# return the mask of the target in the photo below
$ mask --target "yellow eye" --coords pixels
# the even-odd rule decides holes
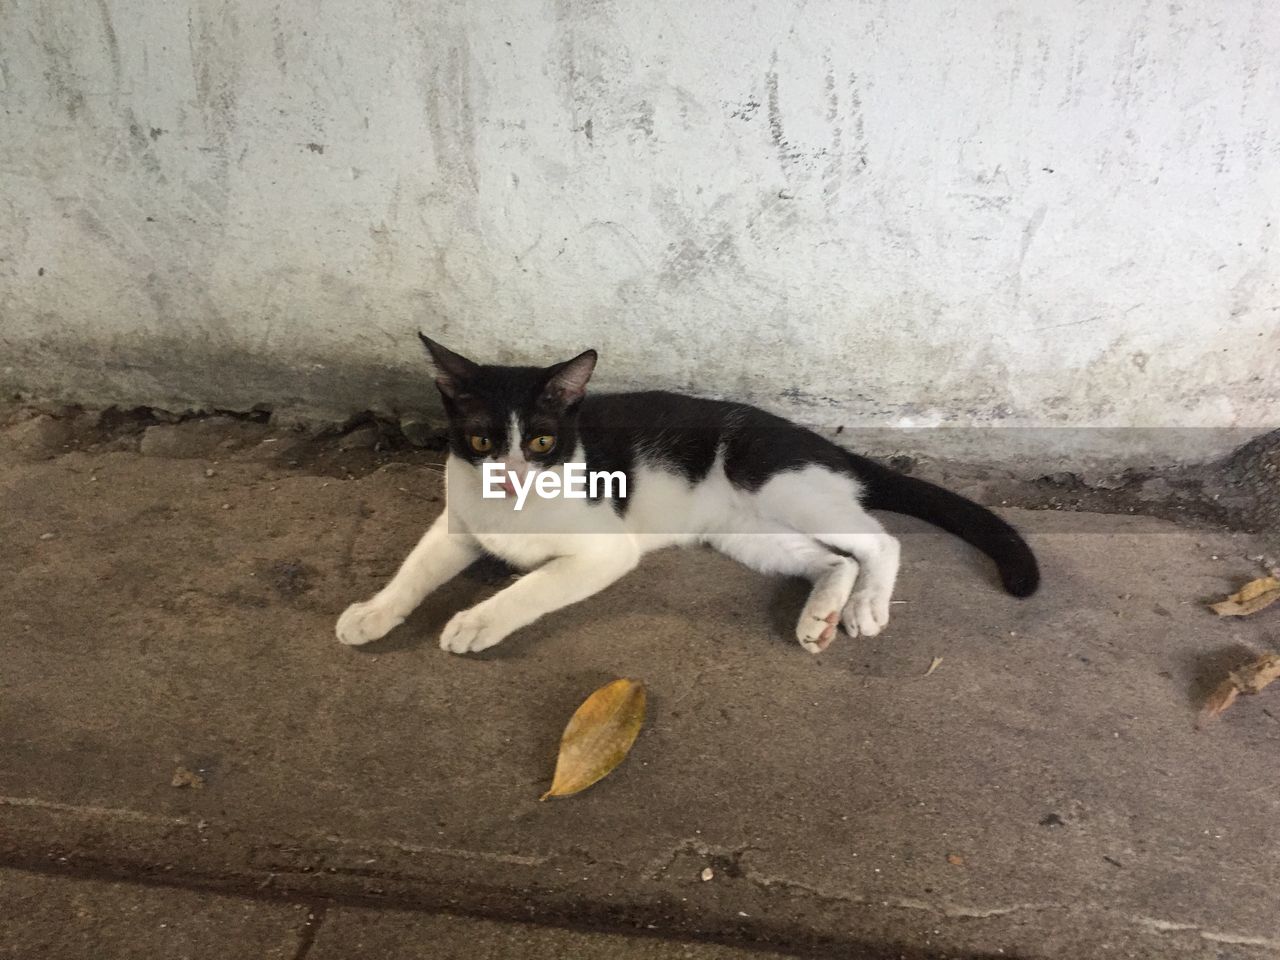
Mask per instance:
[[[529,442],[528,446],[531,452],[540,454],[549,452],[554,448],[556,440],[554,436],[548,435],[542,435],[535,438]]]
[[[471,448],[478,453],[486,453],[490,451],[493,445],[491,439],[486,436],[476,435],[470,435],[469,440]]]

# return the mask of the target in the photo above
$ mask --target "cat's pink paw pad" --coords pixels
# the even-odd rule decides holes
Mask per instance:
[[[824,651],[835,637],[840,611],[833,611],[824,616],[813,614],[803,614],[797,628],[797,637],[802,646],[810,653],[818,653]]]

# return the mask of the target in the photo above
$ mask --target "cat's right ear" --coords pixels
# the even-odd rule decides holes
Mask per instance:
[[[477,364],[453,352],[419,332],[418,335],[431,357],[436,371],[436,383],[441,392],[452,400],[465,392],[464,385],[473,378],[477,370]]]

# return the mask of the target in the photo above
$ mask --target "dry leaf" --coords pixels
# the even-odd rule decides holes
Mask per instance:
[[[1261,692],[1269,684],[1280,679],[1280,654],[1266,654],[1259,657],[1254,661],[1232,672],[1229,677],[1216,687],[1206,700],[1202,712],[1203,719],[1208,720],[1214,719],[1232,705],[1240,694],[1255,694]]]
[[[205,781],[201,775],[182,766],[176,768],[171,781],[171,786],[176,788],[187,787],[197,790],[203,789]]]
[[[931,675],[940,665],[943,661],[943,657],[933,657],[928,668],[922,676],[927,677]]]
[[[1239,695],[1239,690],[1233,679],[1227,679],[1218,685],[1210,694],[1206,700],[1202,710],[1203,718],[1207,720],[1214,719],[1232,705]]]
[[[965,862],[964,858],[957,854],[952,853],[947,855],[946,859],[949,864],[955,866],[963,866]]]
[[[1250,694],[1260,693],[1266,686],[1280,678],[1280,655],[1274,654],[1261,655],[1254,663],[1233,672],[1233,678],[1239,687],[1241,693]]]
[[[1210,605],[1211,609],[1220,616],[1246,616],[1257,612],[1280,600],[1280,580],[1269,576],[1251,582],[1224,600]]]
[[[597,690],[580,705],[571,718],[563,734],[552,786],[540,799],[569,796],[589,787],[611,772],[625,757],[633,744],[643,723],[645,711],[645,691],[643,685],[628,679],[618,679]]]

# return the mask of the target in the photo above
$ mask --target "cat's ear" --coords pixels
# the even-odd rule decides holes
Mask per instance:
[[[597,361],[596,350],[588,350],[570,360],[556,365],[548,369],[548,376],[544,388],[543,396],[565,409],[582,398]]]
[[[477,364],[453,352],[419,332],[419,336],[431,357],[436,371],[436,384],[443,394],[451,398],[456,398],[465,391],[465,384],[473,378],[477,370]]]

